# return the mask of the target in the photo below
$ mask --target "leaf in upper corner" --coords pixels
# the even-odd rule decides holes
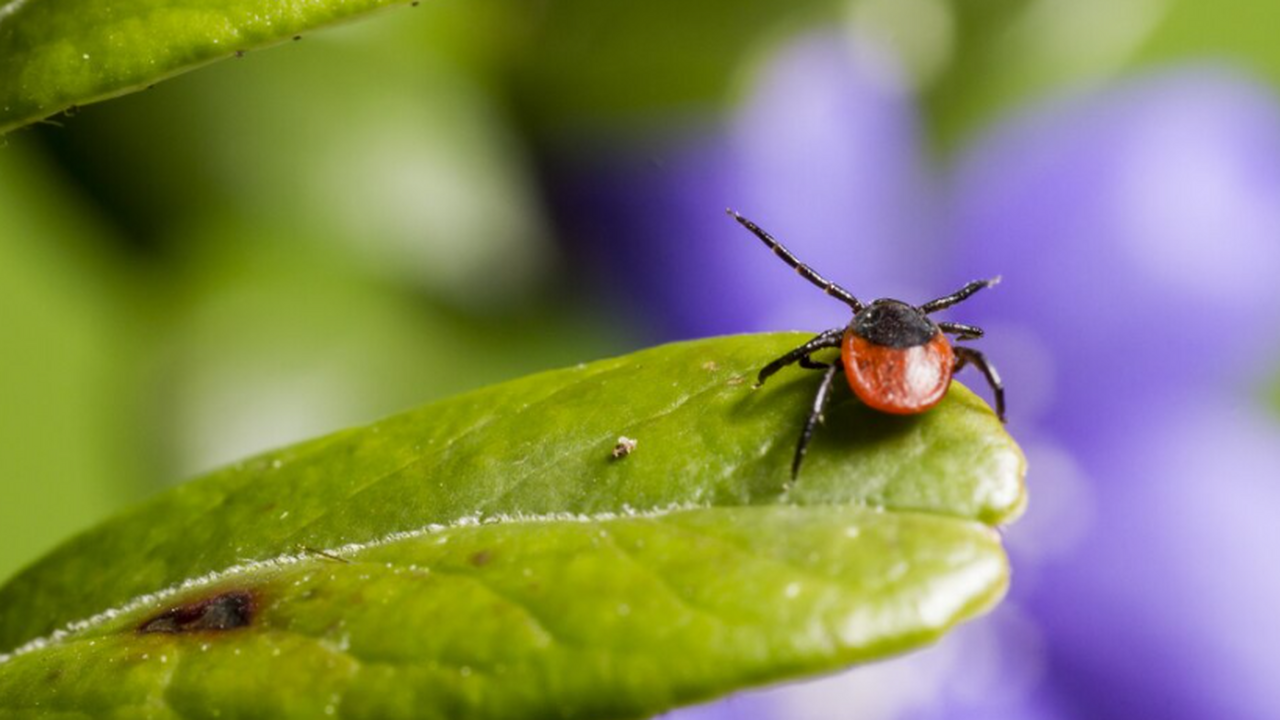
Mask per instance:
[[[459,13],[467,19],[459,23],[449,7],[436,17],[449,30],[443,42],[462,46],[460,53],[508,58],[519,87],[530,89],[528,108],[533,115],[619,117],[619,111],[668,109],[722,98],[733,73],[758,40],[838,16],[839,1],[815,0],[784,4],[761,1],[691,5],[674,1],[601,5],[572,0],[530,5],[509,0],[476,0]],[[405,0],[323,0],[267,2],[263,0],[115,0],[109,3],[81,0],[0,0],[0,58],[5,58],[5,72],[0,74],[0,133],[72,108],[139,90],[182,72],[386,7],[406,4]]]
[[[25,647],[0,665],[0,711],[23,716],[154,712],[156,717],[316,717],[328,712],[359,718],[639,717],[740,688],[829,670],[921,645],[997,601],[1007,584],[1007,563],[992,525],[1012,518],[1023,505],[1022,455],[984,404],[958,384],[933,412],[908,418],[877,415],[841,394],[794,490],[786,490],[790,453],[817,376],[790,370],[755,392],[743,378],[805,337],[785,333],[682,343],[498,385],[380,422],[263,456],[172,490],[68,544],[0,590],[0,648]],[[612,451],[620,435],[638,441],[633,451],[616,459]]]
[[[113,0],[107,3],[90,0],[8,0],[0,6],[0,58],[4,58],[5,71],[0,74],[0,133],[77,106],[138,90],[163,79],[210,62],[294,37],[298,34],[388,6],[407,4],[402,0],[330,0],[265,2],[261,0]]]

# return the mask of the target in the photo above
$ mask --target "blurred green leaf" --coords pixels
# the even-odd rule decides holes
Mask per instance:
[[[1280,374],[1277,374],[1272,380],[1269,386],[1269,391],[1267,394],[1273,412],[1280,413]]]
[[[74,107],[141,89],[158,81],[212,61],[285,40],[307,31],[384,7],[406,3],[387,0],[320,0],[305,2],[263,2],[259,0],[122,0],[106,3],[83,0],[8,0],[0,9],[0,58],[4,58],[5,72],[0,75],[0,133]]]
[[[707,0],[695,3],[673,0],[603,3],[581,0],[514,4],[504,0],[475,0],[489,9],[499,5],[511,17],[502,36],[507,43],[506,66],[522,117],[539,130],[579,143],[578,129],[631,128],[656,120],[667,120],[719,110],[734,91],[745,67],[797,33],[837,21],[847,6],[847,0],[795,0],[786,3],[767,0]]]
[[[940,149],[953,150],[994,118],[1032,99],[1107,80],[1130,66],[1168,10],[1168,0],[1076,0],[1072,2],[1035,2],[1031,0],[979,0],[975,2],[912,0],[917,4],[945,6],[947,59],[937,74],[923,80],[922,91],[926,120]],[[892,37],[905,31],[900,28],[888,28],[892,48],[897,49]],[[904,14],[897,16],[899,27],[911,22]],[[864,6],[883,0],[856,0]]]
[[[990,524],[1011,520],[1023,506],[1023,455],[983,403],[960,385],[930,414],[903,418],[875,414],[847,397],[834,405],[797,486],[787,491],[788,459],[816,377],[791,371],[755,393],[742,378],[804,336],[780,333],[677,344],[494,386],[377,423],[262,456],[176,489],[78,538],[0,590],[0,647],[14,647],[67,627],[0,663],[0,708],[13,717],[147,713],[155,717],[454,717],[637,717],[743,686],[825,671],[921,645],[997,601],[1007,584],[1006,560]],[[614,459],[612,450],[622,434],[639,441],[632,454]]]
[[[922,85],[927,120],[940,147],[950,151],[1001,114],[1037,98],[1092,86],[1143,67],[1192,62],[1226,63],[1249,70],[1280,85],[1280,44],[1276,43],[1274,28],[1280,27],[1280,4],[1238,0],[1081,0],[1070,2],[1033,2],[1029,0],[980,0],[975,2],[912,0],[901,4],[909,8],[943,8],[947,62]],[[879,38],[899,52],[914,20],[908,9],[894,14],[896,23],[880,29]],[[886,5],[885,0],[854,0],[855,6]]]
[[[1168,7],[1139,55],[1139,60],[1149,63],[1165,63],[1178,60],[1224,60],[1257,73],[1280,86],[1280,45],[1276,41],[1275,28],[1280,27],[1280,3],[1245,0],[1166,0]]]
[[[142,385],[137,349],[138,298],[130,290],[128,273],[108,254],[110,233],[24,143],[14,143],[0,150],[0,439],[0,581],[6,578],[68,536],[96,522],[143,489],[144,463],[140,461]]]
[[[619,345],[609,328],[588,321],[582,308],[529,299],[497,316],[467,313],[425,300],[416,289],[387,281],[357,264],[341,249],[295,235],[293,228],[211,222],[184,234],[188,245],[181,262],[170,265],[164,279],[166,321],[162,409],[167,422],[152,435],[156,446],[170,446],[175,462],[169,478],[201,472],[240,457],[404,410],[407,406],[608,352]],[[494,348],[494,337],[503,337],[501,350]]]
[[[457,11],[461,0],[435,0],[384,22],[352,23],[272,52],[254,53],[239,62],[220,63],[154,89],[85,109],[64,128],[39,131],[132,232],[163,253],[191,254],[193,246],[209,242],[214,248],[197,253],[236,252],[230,245],[256,245],[271,236],[296,254],[341,253],[349,270],[415,287],[427,297],[478,312],[500,312],[522,305],[547,277],[554,257],[539,203],[534,171],[504,112],[502,100],[482,84],[473,68],[442,47],[440,27],[463,22],[442,16]],[[121,157],[128,157],[128,172],[121,172]]]

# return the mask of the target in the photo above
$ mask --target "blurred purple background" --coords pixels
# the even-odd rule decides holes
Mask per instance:
[[[977,278],[1003,274],[1004,283],[950,311],[950,317],[986,328],[981,345],[1006,377],[1011,429],[1029,452],[1031,503],[1027,516],[1007,532],[1016,574],[1011,596],[999,610],[927,652],[802,686],[765,691],[668,716],[675,718],[1280,718],[1280,618],[1280,574],[1272,568],[1280,540],[1280,424],[1265,408],[1265,389],[1280,356],[1280,109],[1272,88],[1226,66],[1196,65],[1150,72],[1107,86],[1032,103],[982,133],[942,168],[929,165],[916,106],[888,56],[857,51],[830,35],[797,40],[771,62],[732,121],[722,128],[667,140],[648,154],[588,162],[566,171],[561,205],[575,236],[613,238],[596,259],[603,281],[650,323],[657,339],[780,328],[819,330],[847,323],[847,310],[799,280],[720,211],[727,204],[760,223],[809,263],[866,299],[887,296],[922,302]],[[972,373],[961,380],[984,389]]]

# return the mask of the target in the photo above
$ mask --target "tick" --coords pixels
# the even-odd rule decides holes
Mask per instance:
[[[792,479],[796,479],[816,426],[821,422],[837,375],[844,375],[856,397],[872,409],[891,414],[906,415],[922,413],[937,404],[948,390],[953,374],[970,363],[980,370],[993,391],[998,419],[1005,421],[1004,387],[996,370],[981,352],[965,346],[953,346],[947,335],[955,335],[958,342],[982,338],[983,329],[962,323],[932,321],[929,315],[962,302],[980,290],[999,283],[999,278],[973,281],[951,294],[917,306],[896,299],[881,298],[867,304],[803,263],[756,224],[731,210],[727,212],[805,279],[850,307],[854,315],[845,327],[830,329],[764,366],[757,375],[756,388],[781,369],[797,363],[804,368],[823,371],[823,378],[802,431],[792,462]],[[828,363],[814,361],[810,355],[820,350],[839,347],[839,361]]]

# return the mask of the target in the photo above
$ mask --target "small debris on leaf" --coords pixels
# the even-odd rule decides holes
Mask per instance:
[[[305,545],[298,545],[297,547],[300,552],[313,555],[333,561],[345,564],[351,564],[350,560],[326,551]]]
[[[613,459],[620,459],[625,457],[632,453],[636,448],[638,444],[637,440],[629,438],[625,436],[620,436],[611,454]]]

